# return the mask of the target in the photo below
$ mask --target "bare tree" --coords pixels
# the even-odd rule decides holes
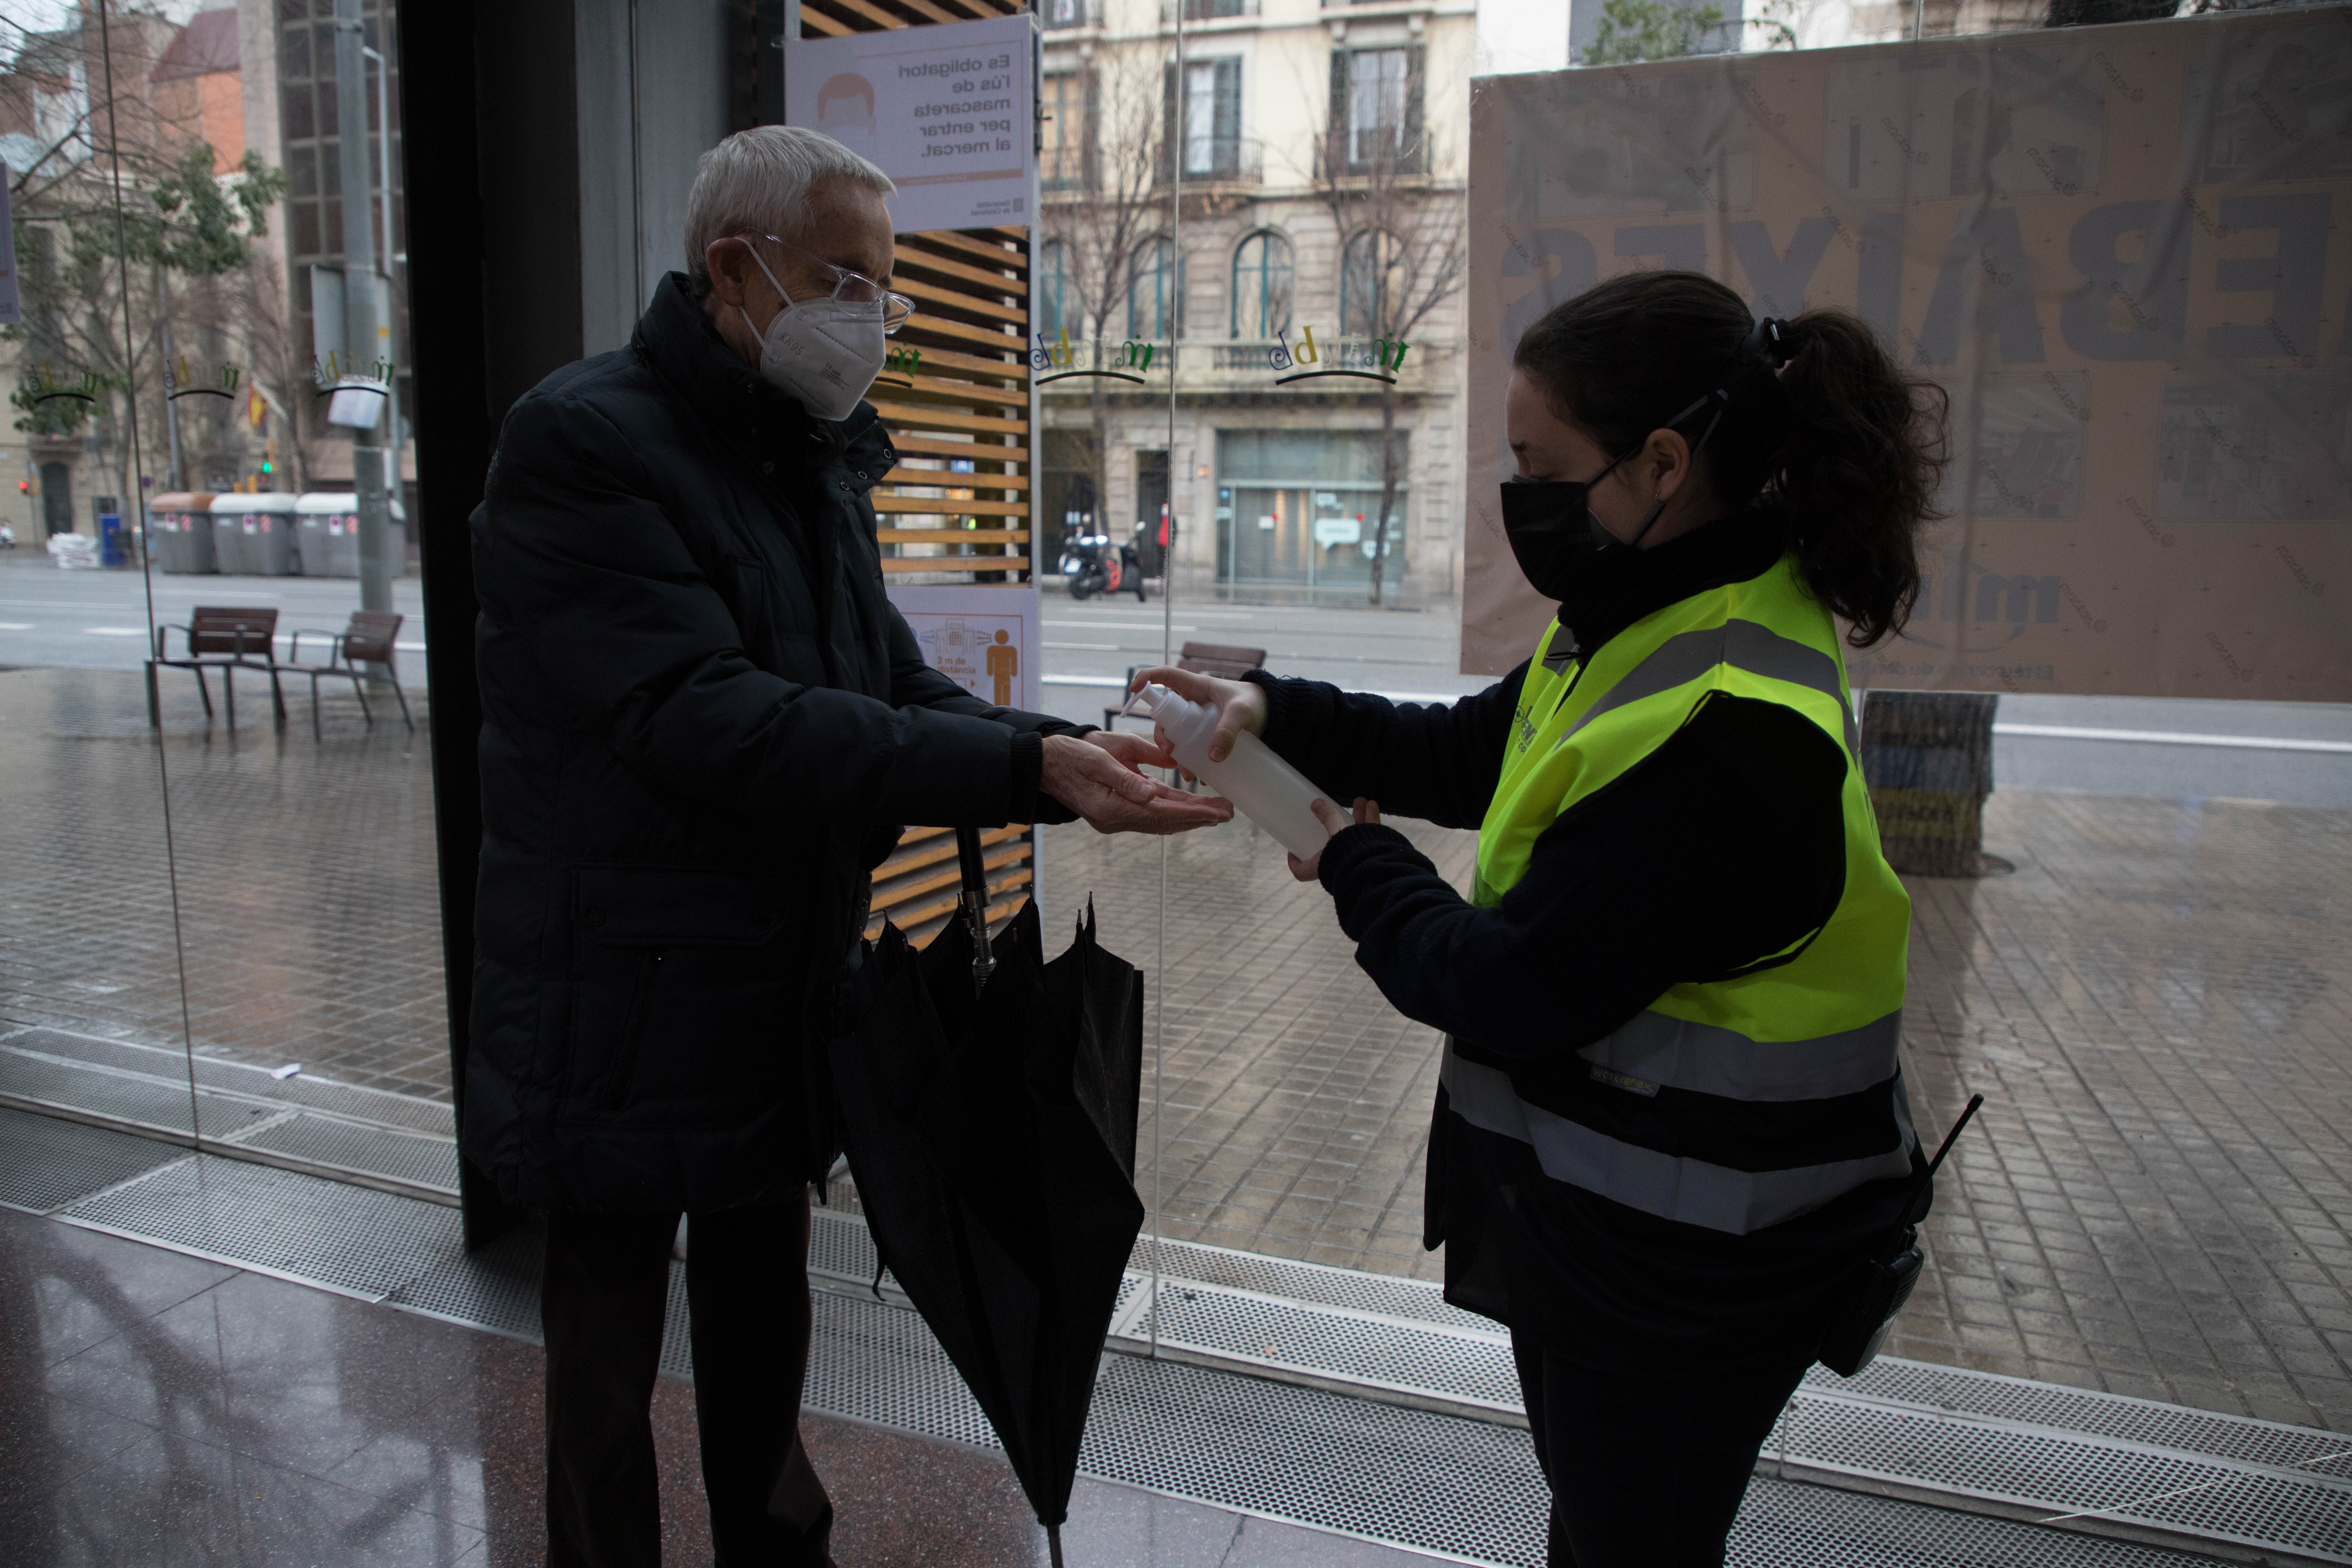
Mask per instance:
[[[150,95],[152,68],[177,30],[159,16],[117,16],[107,41],[87,12],[79,28],[35,37],[44,75],[23,90],[49,93],[64,128],[48,137],[43,156],[12,181],[24,324],[6,332],[22,344],[17,428],[39,436],[72,436],[91,426],[121,504],[132,507],[130,400],[193,379],[221,380],[220,349],[242,333],[225,306],[236,293],[218,281],[249,265],[267,208],[284,195],[285,176],[249,151],[227,177],[194,127],[162,111]],[[137,420],[145,467],[167,467],[170,416]]]
[[[1380,384],[1381,486],[1370,563],[1370,603],[1382,604],[1391,519],[1404,479],[1405,455],[1398,449],[1396,375],[1429,319],[1464,287],[1466,271],[1466,198],[1464,192],[1435,181],[1426,171],[1439,165],[1433,138],[1413,115],[1358,114],[1337,80],[1327,130],[1316,139],[1313,189],[1333,221],[1344,310],[1341,333],[1370,339],[1384,374]]]
[[[1084,349],[1093,368],[1104,368],[1105,340],[1126,337],[1122,315],[1129,300],[1137,262],[1162,233],[1166,204],[1162,187],[1171,165],[1162,135],[1162,90],[1150,51],[1129,48],[1107,58],[1098,53],[1085,69],[1085,124],[1076,142],[1078,168],[1075,180],[1045,197],[1045,240],[1061,246],[1066,286],[1076,291]],[[1108,495],[1109,402],[1103,380],[1089,382],[1089,424],[1087,460],[1099,518]]]

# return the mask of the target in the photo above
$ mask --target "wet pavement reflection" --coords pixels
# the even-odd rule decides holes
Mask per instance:
[[[1987,805],[1988,846],[2018,868],[1981,882],[1915,879],[1906,1069],[1921,1124],[1946,1125],[1971,1089],[1989,1095],[1928,1224],[1932,1263],[1889,1348],[1903,1355],[2352,1432],[2352,811],[2003,788]],[[1319,888],[1293,883],[1274,844],[1243,824],[1168,844],[1164,1104],[1156,1166],[1148,1113],[1139,1183],[1169,1236],[1300,1259],[1433,1278],[1438,1262],[1419,1247],[1423,1154],[1438,1054],[1433,1032],[1397,1016],[1355,964]],[[446,1100],[447,1070],[429,780],[423,740],[331,706],[323,743],[299,722],[278,736],[257,700],[236,736],[205,726],[192,689],[166,694],[165,750],[180,858],[192,1034],[197,1049]],[[172,1045],[183,1038],[153,759],[137,676],[97,670],[0,670],[0,1017]],[[1095,900],[1108,946],[1150,969],[1158,961],[1161,844],[1047,829],[1040,869],[1050,928]],[[1471,836],[1405,825],[1450,878],[1467,882]]]

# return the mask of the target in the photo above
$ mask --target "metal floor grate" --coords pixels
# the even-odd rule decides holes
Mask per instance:
[[[1473,1336],[1342,1312],[1324,1305],[1288,1301],[1170,1279],[1163,1282],[1160,1296],[1158,1331],[1160,1343],[1241,1365],[1418,1396],[1486,1413],[1519,1415],[1523,1410],[1516,1367],[1507,1342],[1494,1335]],[[1129,1274],[1137,1299],[1135,1309],[1114,1331],[1132,1341],[1149,1334],[1149,1281]]]
[[[453,1141],[348,1121],[338,1118],[298,1111],[268,1121],[222,1142],[280,1155],[314,1166],[364,1174],[457,1196],[460,1161]]]
[[[462,1251],[459,1215],[454,1208],[268,1166],[209,1155],[194,1155],[68,1206],[58,1216],[78,1225],[142,1239],[246,1268],[278,1274],[370,1300],[382,1300]]]
[[[1807,1469],[1933,1488],[1937,1491],[2008,1503],[2045,1514],[2099,1511],[2115,1524],[2261,1548],[2283,1548],[2319,1561],[2352,1562],[2352,1483],[2252,1467],[2231,1460],[2019,1425],[1958,1421],[1933,1410],[1801,1398],[1785,1415],[1771,1441],[1789,1462]]]
[[[187,1156],[186,1150],[156,1140],[73,1122],[49,1116],[0,1107],[0,1205],[44,1215],[84,1196]]]
[[[116,1123],[186,1138],[193,1132],[194,1102],[184,1077],[176,1084],[163,1079],[64,1063],[0,1046],[0,1094],[19,1104],[100,1117]],[[256,1108],[251,1114],[229,1122],[231,1126],[245,1126],[263,1113]]]
[[[1388,1317],[1418,1321],[1481,1336],[1496,1337],[1498,1331],[1493,1321],[1456,1309],[1444,1300],[1441,1288],[1433,1283],[1272,1258],[1193,1243],[1161,1241],[1160,1267],[1166,1278],[1221,1287],[1289,1300],[1331,1306]],[[1148,1275],[1152,1266],[1152,1242],[1148,1236],[1139,1241],[1129,1268]]]
[[[2302,1466],[2352,1448],[2352,1440],[2340,1434],[2200,1411],[2156,1402],[1905,1360],[1882,1358],[1851,1381],[1817,1365],[1808,1375],[1803,1390],[1808,1397],[1883,1401],[1940,1410],[1948,1414],[2007,1420],[2281,1468]],[[2343,1460],[2320,1471],[2352,1479]]]
[[[276,1079],[265,1069],[199,1057],[193,1061],[194,1110],[207,1148],[253,1151],[255,1158],[447,1201],[457,1194],[458,1159],[447,1106],[301,1077]],[[184,1053],[46,1028],[18,1028],[0,1036],[0,1100],[134,1131],[187,1138],[191,1122],[191,1059]]]
[[[268,1068],[173,1047],[149,1046],[47,1027],[7,1028],[0,1025],[0,1046],[166,1079],[184,1087],[192,1068],[198,1086],[430,1135],[454,1137],[454,1113],[451,1105],[390,1091],[341,1084],[302,1074],[278,1080]]]
[[[1106,1355],[1082,1464],[1085,1474],[1463,1560],[1515,1565],[1538,1563],[1545,1498],[1523,1432],[1497,1423],[1177,1362]],[[2352,1537],[2352,1488],[2249,1462],[2306,1452],[2276,1445],[2315,1436],[2220,1418],[2222,1457],[2042,1426],[2087,1398],[2094,1419],[2114,1425],[2123,1405],[2174,1442],[2205,1430],[2200,1414],[1893,1362],[1853,1384],[1808,1389],[1784,1429],[1787,1464],[1801,1477],[1871,1489],[1888,1479],[1963,1508],[2026,1501],[2036,1513],[2095,1508],[2218,1481],[2131,1512],[2150,1528],[2270,1543],[2231,1555],[2325,1561]],[[437,1204],[151,1142],[152,1168],[139,1169],[127,1135],[45,1118],[0,1113],[0,1183],[29,1194],[27,1170],[94,1184],[57,1213],[62,1220],[535,1340],[540,1238],[526,1227],[470,1258],[461,1253],[457,1211]],[[2202,1558],[1759,1475],[1739,1521],[1731,1562],[1801,1568],[2177,1568]],[[988,1426],[921,1320],[902,1306],[845,1292],[816,1295],[810,1407],[952,1440],[993,1446]],[[1315,1307],[1195,1284],[1193,1306],[1239,1311],[1249,1332],[1282,1331],[1351,1357],[1367,1353],[1349,1334],[1476,1343],[1476,1337],[1404,1314],[1333,1313],[1325,1331],[1300,1322]],[[674,1376],[689,1373],[683,1265],[673,1265],[661,1368]],[[822,1211],[812,1260],[870,1268],[871,1248]],[[1146,1282],[1130,1276],[1119,1309],[1132,1321]]]
[[[540,1287],[544,1233],[536,1220],[518,1226],[474,1254],[457,1252],[437,1261],[420,1277],[393,1291],[385,1300],[401,1308],[538,1342],[541,1336]]]

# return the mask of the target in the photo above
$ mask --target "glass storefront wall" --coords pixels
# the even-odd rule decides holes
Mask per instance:
[[[456,1192],[419,564],[389,535],[375,586],[261,542],[287,525],[353,528],[360,507],[280,513],[264,495],[348,494],[359,473],[317,368],[318,267],[347,259],[333,5],[292,3],[259,43],[203,26],[100,14],[16,44],[32,120],[0,141],[13,180],[26,320],[0,353],[14,355],[13,542],[0,561],[0,1094],[411,1189]],[[2309,1425],[2352,1417],[2345,1372],[2288,1234],[2342,1254],[2340,1144],[2309,1106],[2341,1099],[2347,716],[2342,707],[2007,698],[1985,842],[2013,872],[1914,881],[1914,1075],[1938,1115],[1969,1086],[2000,1089],[1931,1232],[1937,1265],[1895,1342],[1903,1353]],[[1169,88],[1185,153],[1126,196],[1137,244],[1105,262],[1088,231],[1106,202],[1075,135],[1052,144],[1037,317],[1078,342],[1099,321],[1166,342],[1163,370],[1095,421],[1085,395],[1048,395],[1036,463],[1008,458],[989,501],[1044,562],[1045,707],[1098,724],[1129,671],[1205,645],[1255,654],[1269,670],[1423,700],[1480,689],[1459,668],[1462,295],[1432,268],[1466,172],[1462,148],[1419,128],[1465,124],[1472,17],[1357,23],[1344,46],[1250,8],[1216,25],[1258,44]],[[1155,1237],[1426,1281],[1440,1267],[1418,1240],[1438,1037],[1387,1007],[1314,886],[1292,880],[1273,841],[1240,823],[1164,845],[1053,828],[1035,849],[1049,930],[1097,901],[1106,944],[1148,967],[1156,1007],[1139,1173]],[[1164,31],[1144,0],[1049,5],[1045,78],[1075,121],[1117,48],[1184,51],[1193,6]],[[1979,455],[2011,515],[2066,516],[2081,482],[2072,428],[2029,386]],[[1146,602],[1071,603],[1050,571],[1056,529],[1150,523],[1165,507],[1175,544]],[[1375,382],[1278,383],[1301,331],[1403,342],[1389,510]],[[216,232],[171,222],[123,247],[113,217],[177,181],[260,209]],[[122,110],[117,141],[73,142],[39,163],[51,80],[85,80]],[[404,180],[373,60],[362,63],[371,222]],[[389,395],[405,392],[404,205],[393,199],[373,262],[393,301]],[[1316,171],[1375,187],[1383,147],[1412,179],[1375,226]],[[332,640],[368,608],[400,617],[383,660],[338,661]],[[2248,1214],[2221,1218],[2198,1194],[2221,1151],[2247,1162]],[[2202,504],[2207,448],[2168,431],[2166,481]],[[1444,875],[1466,886],[1470,835],[1403,823]],[[417,452],[388,411],[373,433],[412,483]],[[2243,1353],[2170,1350],[2209,1321]],[[397,59],[371,2],[363,47]]]
[[[6,732],[5,835],[12,978],[0,1004],[0,1094],[187,1139],[455,1196],[420,577],[410,530],[415,452],[398,411],[406,346],[398,56],[388,5],[365,0],[340,59],[335,4],[291,0],[256,14],[71,8],[55,29],[17,33],[3,81],[20,117],[0,132],[10,179],[22,321],[0,340],[23,456],[11,542],[0,554],[0,717]],[[355,447],[391,484],[355,494]],[[346,283],[373,316],[365,325],[340,309]]]

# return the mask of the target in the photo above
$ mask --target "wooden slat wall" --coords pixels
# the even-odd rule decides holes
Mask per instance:
[[[983,572],[1026,582],[1032,570],[1030,392],[1027,358],[1028,230],[1016,228],[900,235],[897,242],[893,287],[915,301],[918,312],[894,340],[899,353],[869,394],[891,433],[901,459],[875,494],[886,572],[900,582],[970,583]],[[889,919],[920,945],[942,930],[956,908],[960,881],[953,834],[943,827],[910,828],[875,876],[873,937]],[[803,37],[817,37],[1018,14],[1026,6],[987,0],[802,0]],[[1034,830],[1015,826],[982,834],[993,923],[1010,917],[1034,883]],[[975,471],[957,474],[948,465],[968,459]]]

